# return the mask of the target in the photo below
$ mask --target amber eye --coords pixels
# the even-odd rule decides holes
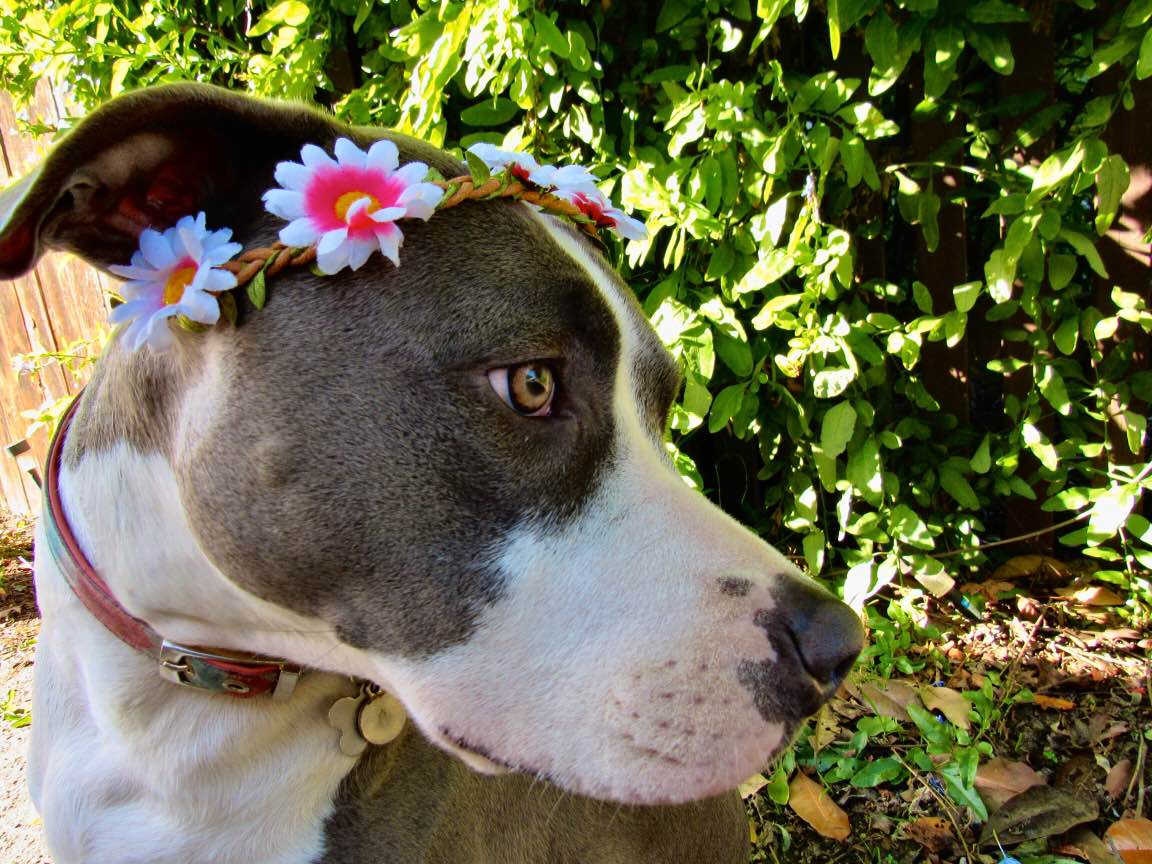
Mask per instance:
[[[488,378],[494,390],[506,404],[518,413],[527,416],[547,416],[551,410],[551,405],[555,392],[555,377],[551,366],[541,363],[527,363],[514,366],[497,368],[488,372]]]

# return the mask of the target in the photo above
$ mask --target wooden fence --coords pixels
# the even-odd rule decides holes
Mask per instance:
[[[29,420],[22,413],[76,392],[85,383],[59,364],[29,371],[20,371],[12,358],[31,352],[61,351],[76,340],[91,338],[105,325],[107,314],[103,275],[76,258],[53,252],[43,258],[35,269],[14,282],[0,282],[0,449],[0,501],[0,505],[15,513],[35,513],[39,510],[40,492],[29,469],[42,467],[49,440],[43,428],[28,436]],[[0,188],[29,172],[43,157],[52,135],[29,136],[20,132],[16,110],[10,97],[0,92]],[[63,115],[58,98],[44,81],[26,118],[41,127],[55,128]],[[21,457],[13,458],[8,450],[26,440],[29,448]]]

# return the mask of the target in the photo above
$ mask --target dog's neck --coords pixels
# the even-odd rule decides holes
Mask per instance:
[[[102,626],[78,600],[50,559],[39,562],[38,589],[46,621],[37,664],[39,741],[72,741],[74,746],[33,755],[30,771],[34,799],[54,833],[48,842],[63,860],[118,860],[118,849],[150,850],[140,860],[173,862],[215,860],[304,862],[314,859],[322,846],[322,828],[338,786],[355,761],[340,753],[325,714],[335,700],[354,691],[349,677],[314,671],[304,676],[293,699],[283,704],[267,698],[241,700],[189,690],[162,679],[155,659],[124,644]],[[65,464],[59,478],[65,511],[82,549],[124,607],[168,638],[275,655],[290,647],[296,656],[331,662],[335,636],[318,621],[302,619],[242,591],[222,576],[201,551],[186,521],[169,457],[121,442],[108,447],[78,447],[84,455]]]

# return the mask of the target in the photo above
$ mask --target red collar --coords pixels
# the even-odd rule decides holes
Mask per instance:
[[[87,559],[71,529],[63,507],[59,486],[60,465],[66,434],[81,398],[79,393],[62,417],[50,448],[45,475],[44,535],[48,549],[73,592],[90,612],[114,635],[129,646],[156,658],[160,674],[172,683],[242,698],[271,693],[274,699],[288,699],[302,670],[287,661],[242,653],[186,646],[166,640],[145,622],[134,617],[118,603],[107,584]]]

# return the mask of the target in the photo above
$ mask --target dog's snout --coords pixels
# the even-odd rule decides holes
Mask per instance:
[[[809,675],[826,691],[832,690],[845,678],[863,647],[864,632],[858,617],[850,608],[821,587],[807,580],[789,579],[785,586],[777,590],[776,595],[783,620],[791,634],[800,661]]]

